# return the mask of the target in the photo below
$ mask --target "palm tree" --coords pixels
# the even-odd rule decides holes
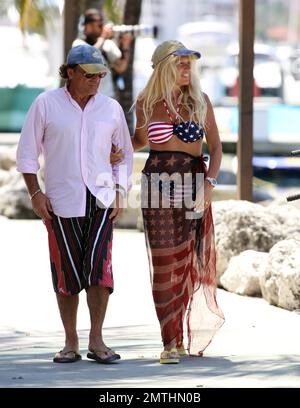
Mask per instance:
[[[58,7],[54,5],[52,1],[46,0],[15,0],[15,5],[20,14],[19,26],[22,32],[36,32],[40,34],[45,35],[45,24],[48,17],[51,18],[50,16],[52,15],[53,11],[59,13]]]

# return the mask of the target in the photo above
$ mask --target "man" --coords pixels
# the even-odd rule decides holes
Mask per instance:
[[[122,35],[121,46],[121,50],[112,39],[113,34],[112,25],[108,24],[104,25],[104,19],[102,13],[96,9],[87,9],[84,15],[84,30],[82,38],[77,39],[73,42],[73,46],[84,44],[89,44],[101,50],[105,61],[115,74],[119,75],[125,72],[128,66],[129,58],[129,50],[132,40],[132,36],[128,34]],[[101,84],[101,92],[110,97],[115,97],[112,75],[107,75]]]
[[[55,355],[54,362],[61,363],[75,362],[81,359],[76,328],[76,319],[80,290],[86,289],[91,323],[88,357],[102,363],[112,363],[121,357],[106,346],[102,337],[102,328],[109,296],[113,289],[113,279],[111,263],[112,235],[112,224],[120,215],[122,204],[122,196],[130,187],[129,179],[132,173],[132,144],[123,112],[118,102],[96,91],[107,71],[100,51],[89,45],[82,45],[70,49],[66,63],[60,69],[61,76],[67,80],[65,87],[45,92],[37,97],[27,115],[22,131],[17,153],[17,170],[22,172],[31,198],[33,209],[37,215],[43,219],[48,231],[49,247],[53,284],[63,325],[65,330],[65,347]],[[39,168],[38,157],[42,150],[45,158],[45,195],[40,189],[36,175]],[[123,150],[123,161],[112,166],[109,162],[112,142]],[[114,203],[114,208],[109,208]]]

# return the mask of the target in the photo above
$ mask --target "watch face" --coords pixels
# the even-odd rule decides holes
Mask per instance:
[[[207,180],[211,185],[215,187],[217,184],[217,180],[213,178],[208,177]]]

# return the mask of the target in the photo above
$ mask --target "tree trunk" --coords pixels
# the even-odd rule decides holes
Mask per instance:
[[[64,61],[66,60],[66,56],[72,45],[72,43],[77,36],[78,32],[78,23],[81,11],[81,2],[77,0],[65,0],[64,15]]]
[[[98,10],[102,10],[103,8],[103,6],[104,0],[85,0],[85,10],[86,10],[90,8],[94,8]]]
[[[85,9],[93,7],[102,10],[103,6],[104,0],[65,0],[64,19],[64,60],[66,60],[66,56],[72,44],[78,33],[78,23],[80,15]],[[123,75],[125,86],[124,90],[117,90],[117,98],[124,110],[129,128],[131,133],[133,132],[133,112],[128,112],[133,102],[133,97],[132,93],[133,89],[132,83],[133,79],[134,42],[133,40],[131,47],[128,69],[126,71]],[[141,11],[142,0],[126,0],[124,11],[124,18],[123,23],[127,25],[134,25],[139,23]]]
[[[117,90],[117,98],[124,110],[130,132],[133,133],[133,113],[128,111],[132,105],[133,101],[133,71],[134,49],[134,40],[131,45],[131,49],[128,68],[123,75],[125,86],[124,90]],[[142,0],[126,0],[123,23],[127,25],[134,25],[139,23],[141,11]]]

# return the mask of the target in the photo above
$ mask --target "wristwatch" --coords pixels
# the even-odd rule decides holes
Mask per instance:
[[[205,180],[209,182],[213,188],[217,186],[217,184],[218,184],[216,179],[211,177],[206,177]]]

